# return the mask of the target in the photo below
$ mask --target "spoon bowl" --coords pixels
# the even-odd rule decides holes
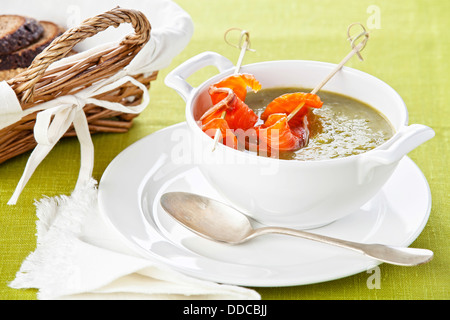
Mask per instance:
[[[228,205],[210,198],[186,192],[170,192],[162,195],[160,202],[164,210],[185,227],[199,235],[210,240],[236,245],[248,241],[257,236],[272,233],[294,236],[329,244],[353,250],[380,261],[392,264],[406,266],[413,266],[425,263],[431,260],[433,256],[433,252],[427,249],[396,247],[379,244],[370,244],[360,243],[334,238],[300,230],[281,227],[265,227],[254,229],[249,219],[242,213]]]
[[[253,232],[253,228],[248,218],[237,210],[218,201],[205,197],[194,194],[182,192],[173,192],[163,194],[160,201],[163,209],[184,226],[201,236],[215,241],[233,244],[244,242]]]

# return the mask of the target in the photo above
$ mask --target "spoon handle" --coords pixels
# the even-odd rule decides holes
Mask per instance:
[[[389,246],[380,244],[367,244],[354,242],[330,237],[304,231],[280,227],[264,227],[255,230],[249,237],[252,238],[263,234],[274,233],[299,237],[332,245],[356,251],[364,254],[367,256],[387,263],[404,266],[413,266],[425,263],[431,260],[433,256],[433,252],[427,249],[400,247]]]

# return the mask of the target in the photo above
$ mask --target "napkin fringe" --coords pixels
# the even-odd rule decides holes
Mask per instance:
[[[91,207],[96,198],[97,188],[97,183],[93,178],[84,186],[75,190],[70,197],[65,195],[53,197],[47,197],[35,202],[37,218],[36,225],[37,246],[35,251],[31,253],[23,262],[21,267],[13,281],[9,283],[9,287],[17,289],[36,288],[41,289],[38,293],[38,298],[50,297],[54,295],[52,288],[65,287],[76,285],[68,283],[64,285],[61,283],[69,279],[74,279],[73,274],[78,271],[73,268],[73,262],[67,252],[73,251],[74,244],[77,238],[82,232],[82,224],[85,219],[87,213],[86,209]]]

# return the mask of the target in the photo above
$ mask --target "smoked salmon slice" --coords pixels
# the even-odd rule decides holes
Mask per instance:
[[[258,117],[252,109],[244,102],[247,92],[247,87],[250,87],[255,93],[261,89],[261,84],[256,80],[254,76],[247,74],[239,74],[237,75],[233,75],[209,87],[209,92],[213,105],[200,119],[203,125],[204,124],[215,118],[220,118],[225,110],[226,112],[225,119],[231,129],[237,130],[238,129],[246,130],[252,128],[258,120]]]
[[[269,115],[265,123],[257,127],[256,129],[259,141],[258,146],[260,152],[263,151],[272,152],[275,150],[282,151],[291,151],[296,150],[302,147],[304,143],[304,139],[301,131],[296,130],[297,134],[294,134],[290,127],[286,114],[282,113],[276,113]]]
[[[229,127],[225,119],[220,118],[212,119],[202,126],[202,130],[209,136],[214,139],[218,128],[220,131],[221,137],[219,140],[221,143],[232,148],[237,149],[237,138]]]
[[[304,103],[304,105],[289,122],[290,125],[294,127],[301,126],[303,125],[303,120],[304,116],[309,112],[309,108],[321,108],[323,104],[319,96],[309,93],[297,92],[295,93],[290,93],[282,95],[276,98],[267,106],[265,110],[261,115],[262,120],[266,121],[271,114],[282,113],[289,115],[293,111],[302,103]]]
[[[247,93],[247,86],[254,92],[258,92],[261,88],[261,84],[256,79],[253,75],[247,74],[237,74],[228,77],[213,85],[211,87],[222,88],[230,88],[237,96],[241,101],[245,101]],[[212,94],[210,93],[213,104],[214,105],[225,98],[226,94],[218,92],[213,92]]]

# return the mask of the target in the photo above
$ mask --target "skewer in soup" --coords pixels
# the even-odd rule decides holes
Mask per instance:
[[[227,146],[247,152],[253,152],[259,155],[291,160],[317,160],[330,159],[360,154],[375,148],[391,138],[394,133],[393,127],[381,113],[363,102],[335,93],[322,91],[319,96],[308,92],[306,88],[276,88],[262,89],[257,79],[248,74],[237,74],[229,77],[211,86],[209,92],[213,105],[200,119],[199,124],[204,132],[213,138],[218,131],[221,136],[219,140]],[[253,92],[247,93],[248,86]],[[224,118],[223,111],[227,111]]]

